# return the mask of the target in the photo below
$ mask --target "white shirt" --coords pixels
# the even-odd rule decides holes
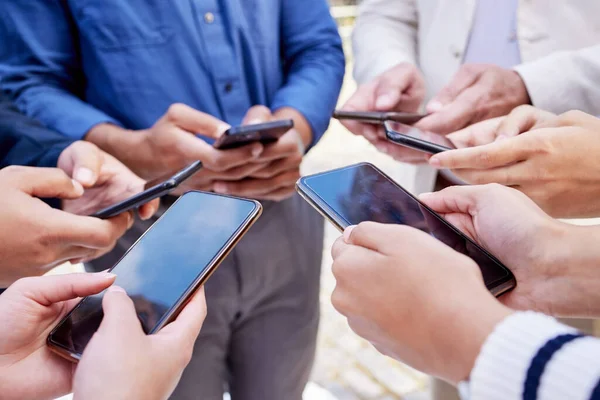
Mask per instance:
[[[478,0],[471,31],[463,62],[468,63],[476,63],[493,64],[505,68],[511,68],[521,63],[521,57],[517,32],[517,22],[518,0]]]

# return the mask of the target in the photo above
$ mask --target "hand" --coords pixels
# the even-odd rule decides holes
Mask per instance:
[[[464,129],[446,136],[455,144],[456,148],[474,147],[483,145],[508,138],[513,137],[525,132],[543,127],[547,127],[556,118],[555,114],[527,105],[516,107],[509,115],[503,117],[499,117],[483,121],[472,125]]]
[[[598,216],[600,212],[600,204],[597,200],[600,195],[600,164],[593,155],[600,151],[600,124],[597,119],[579,112],[569,112],[547,123],[557,128],[541,128],[507,139],[482,146],[439,153],[430,159],[430,164],[437,168],[449,168],[460,178],[466,182],[475,184],[496,183],[515,187],[530,197],[548,213],[555,217],[585,217]]]
[[[277,142],[266,146],[260,157],[250,164],[258,167],[244,179],[240,179],[235,175],[215,180],[213,188],[216,193],[229,194],[263,200],[281,201],[290,197],[295,193],[295,183],[300,177],[300,167],[307,144],[313,140],[309,125],[297,111],[288,109],[278,111],[273,116],[268,108],[261,106],[255,106],[249,110],[243,123],[248,124],[263,123],[279,119],[293,118],[295,122],[295,127],[282,136]]]
[[[99,149],[90,142],[76,142],[61,153],[58,162],[58,167],[64,171],[85,188],[84,195],[75,200],[63,200],[63,210],[78,215],[88,215],[126,199],[144,190],[146,182],[137,176],[115,158]],[[160,200],[157,199],[140,207],[138,213],[143,220],[148,219],[156,213]]]
[[[597,290],[600,273],[596,267],[600,258],[600,252],[595,251],[599,228],[575,226],[552,219],[525,195],[513,189],[494,184],[482,186],[451,187],[437,193],[420,195],[421,200],[435,211],[441,214],[451,223],[497,257],[515,274],[517,287],[500,298],[503,303],[512,308],[522,310],[535,310],[549,315],[569,317],[596,317],[600,315],[600,295]]]
[[[116,241],[129,228],[133,221],[132,215],[126,213],[105,221],[89,217],[76,216],[50,207],[36,197],[47,198],[75,199],[83,195],[83,189],[81,185],[70,178],[61,170],[24,167],[8,167],[0,171],[0,187],[4,193],[0,200],[0,218],[3,228],[0,232],[0,287],[6,287],[21,277],[41,275],[53,267],[68,261],[94,258],[113,248]]]
[[[342,108],[346,111],[384,111],[417,112],[425,96],[425,82],[421,73],[415,65],[407,63],[402,63],[392,68],[370,82],[359,87],[358,89]],[[384,129],[382,125],[364,123],[348,120],[342,120],[341,123],[354,134],[363,136],[379,150],[390,155],[400,161],[414,163],[423,163],[426,159],[424,153],[398,146],[387,141]]]
[[[0,391],[4,400],[21,399],[50,399],[59,397],[71,392],[74,364],[54,354],[46,345],[46,340],[49,333],[77,302],[78,298],[99,293],[114,282],[116,276],[106,273],[78,274],[21,279],[8,288],[0,297],[0,317],[2,321],[0,328]]]
[[[468,377],[483,344],[496,325],[511,312],[494,299],[484,286],[479,268],[471,259],[453,250],[424,232],[401,225],[385,225],[374,223],[363,223],[352,229],[348,229],[334,245],[332,253],[334,259],[333,270],[337,283],[332,298],[333,306],[348,318],[349,325],[356,333],[370,341],[381,352],[422,371],[455,383]]]
[[[228,129],[229,125],[209,115],[182,104],[173,104],[164,116],[149,129],[131,132],[109,124],[101,124],[95,127],[88,133],[86,140],[94,143],[103,150],[113,155],[139,176],[148,180],[154,180],[175,172],[198,160],[203,161],[203,169],[195,175],[192,181],[188,181],[185,187],[203,190],[209,189],[216,173],[229,172],[244,169],[249,162],[256,159],[264,149],[260,143],[225,151],[218,150],[195,135],[200,134],[209,138],[216,139]]]
[[[174,390],[185,368],[191,359],[194,345],[206,315],[206,306],[203,288],[199,290],[174,321],[155,334],[145,335],[136,314],[133,302],[121,288],[111,287],[105,294],[103,300],[104,317],[98,330],[86,348],[75,373],[73,385],[74,399],[129,399],[166,400]]]
[[[518,106],[531,103],[525,84],[517,72],[492,65],[478,64],[468,64],[463,66],[455,76],[451,83],[439,92],[427,105],[427,111],[432,114],[414,125],[423,130],[430,131],[441,134],[447,134],[464,128],[472,124],[492,118],[505,115]]]

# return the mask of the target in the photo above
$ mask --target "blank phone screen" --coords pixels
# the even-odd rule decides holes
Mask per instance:
[[[255,202],[199,192],[189,192],[181,197],[144,235],[130,250],[112,270],[117,276],[115,284],[125,289],[134,302],[137,314],[146,333],[153,333],[163,320],[169,316],[184,294],[205,274],[240,231],[256,214],[258,206]],[[80,304],[57,329],[52,336],[52,341],[76,354],[81,354],[92,336],[98,329],[103,317],[102,302],[103,293],[85,298]]]
[[[407,225],[424,231],[461,253],[470,257],[479,265],[488,289],[514,277],[509,270],[489,255],[480,247],[435,213],[430,210],[389,178],[369,164],[360,164],[304,178],[303,183],[335,214],[335,218],[343,228],[363,222],[370,221],[388,224],[398,224]]]

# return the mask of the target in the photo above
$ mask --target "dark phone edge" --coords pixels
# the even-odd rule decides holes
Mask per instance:
[[[493,295],[497,297],[515,288],[517,283],[514,275],[511,270],[507,267],[488,251],[476,243],[470,238],[447,221],[436,212],[420,201],[413,195],[398,184],[394,180],[373,164],[367,162],[364,162],[300,178],[296,185],[298,191],[304,199],[311,198],[308,202],[312,206],[338,229],[342,232],[345,228],[336,220],[336,216],[341,222],[346,220],[336,212],[306,183],[306,179],[315,176],[323,175],[361,166],[367,166],[371,167],[388,179],[391,183],[402,191],[423,207],[432,213],[437,218],[456,233],[470,242],[496,263],[508,272],[508,276],[485,285],[486,287]],[[326,213],[331,212],[331,216]],[[495,285],[492,289],[489,287]]]
[[[387,128],[386,126],[386,136],[389,141],[397,145],[410,148],[415,150],[424,152],[430,154],[436,154],[447,151],[452,150],[451,148],[409,136]]]
[[[138,208],[145,204],[168,194],[175,189],[182,183],[191,177],[203,167],[202,161],[196,161],[178,172],[169,179],[164,182],[160,183],[116,204],[114,204],[91,215],[91,217],[106,219],[114,217],[124,212]]]
[[[294,126],[294,121],[290,119],[285,119],[283,120],[278,120],[265,123],[232,127],[224,133],[227,135],[235,135],[248,133],[252,133],[257,131],[275,129],[281,129],[285,128],[292,129]]]
[[[233,196],[211,193],[207,194],[251,202],[255,205],[254,210],[242,223],[238,229],[223,246],[218,254],[214,257],[209,266],[203,274],[199,275],[196,279],[180,297],[174,305],[165,314],[158,322],[156,326],[149,334],[152,334],[160,330],[170,322],[175,319],[181,310],[197,290],[205,283],[238,243],[255,223],[261,215],[263,211],[262,204],[255,200],[245,199]],[[77,353],[72,349],[67,348],[60,343],[53,340],[53,337],[58,328],[62,325],[83,302],[85,297],[66,315],[60,321],[47,336],[46,344],[52,352],[66,359],[75,363],[79,361],[82,355]],[[145,232],[136,241],[108,271],[112,271],[123,259],[145,236],[152,228],[157,223],[168,214],[168,210]],[[183,195],[173,203],[172,207],[185,196]],[[206,193],[208,192],[195,191],[191,191],[187,193]]]

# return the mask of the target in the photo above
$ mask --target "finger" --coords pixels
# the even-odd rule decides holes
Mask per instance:
[[[204,289],[202,286],[191,298],[190,300],[181,311],[175,320],[163,328],[157,335],[162,336],[168,336],[175,337],[177,342],[181,342],[185,343],[187,347],[193,346],[200,332],[207,314],[207,307]]]
[[[138,214],[142,220],[147,220],[149,219],[156,214],[160,205],[160,199],[156,199],[152,201],[141,206],[138,210]]]
[[[376,110],[381,111],[397,110],[402,100],[409,88],[414,84],[415,76],[409,68],[403,69],[393,68],[380,76],[377,80],[377,84],[375,92],[375,106]]]
[[[103,152],[90,142],[81,141],[77,141],[70,146],[65,150],[61,154],[58,161],[58,167],[60,168],[85,188],[93,187],[100,175],[102,166],[104,161],[104,156]]]
[[[332,257],[334,261],[350,246],[346,243],[346,241],[343,234],[335,241],[332,247],[331,252]],[[347,228],[346,231],[351,231],[351,229],[355,227],[354,226]]]
[[[489,169],[504,166],[525,160],[535,151],[533,141],[528,140],[526,136],[522,135],[482,146],[447,151],[434,155],[428,162],[436,168],[461,169]]]
[[[462,169],[453,171],[457,177],[467,183],[475,185],[480,185],[493,183],[497,183],[506,186],[521,186],[525,184],[538,182],[540,175],[538,171],[534,171],[528,162],[517,163],[501,167],[486,169]]]
[[[383,224],[372,222],[363,222],[352,229],[350,233],[345,234],[345,239],[348,244],[365,248],[383,254],[388,254],[394,251],[401,242],[402,236],[409,233],[412,228],[406,226],[400,225]]]
[[[254,198],[258,200],[261,200],[279,202],[285,200],[293,196],[296,192],[294,184],[289,186],[280,188],[271,192],[264,194],[256,195]]]
[[[165,117],[169,122],[186,131],[193,134],[200,134],[207,137],[215,139],[222,135],[231,126],[224,122],[210,115],[197,110],[184,104],[172,104],[169,108]]]
[[[457,186],[449,187],[438,192],[432,193],[425,193],[420,195],[419,199],[429,207],[435,211],[442,214],[450,214],[457,213],[470,214],[478,209],[478,206],[487,199],[489,194],[496,191],[495,185],[481,185],[477,186]]]
[[[283,159],[273,161],[262,168],[252,173],[248,176],[252,178],[265,179],[269,179],[274,177],[286,171],[291,170],[298,169],[303,159],[302,155],[298,153],[298,154],[287,157]]]
[[[34,197],[47,198],[74,199],[78,198],[85,192],[80,183],[73,180],[62,170],[55,168],[12,167],[8,167],[2,171],[11,174],[16,187],[26,193]]]
[[[105,272],[97,273],[82,273],[61,275],[57,275],[22,279],[14,283],[8,290],[13,291],[18,291],[41,305],[47,306],[64,301],[92,295],[99,293],[114,283],[116,276],[113,274]]]
[[[302,144],[296,131],[290,130],[275,143],[267,145],[258,159],[259,162],[268,162],[280,159],[296,156],[302,156],[303,154]]]
[[[247,112],[243,120],[242,124],[245,125],[259,124],[261,123],[270,122],[273,118],[271,110],[267,106],[258,105],[250,108]]]
[[[427,105],[426,108],[428,113],[436,113],[438,112],[447,105],[452,103],[461,93],[474,84],[479,79],[480,75],[479,71],[469,67],[462,67],[449,84],[444,87]]]
[[[222,172],[232,168],[241,166],[259,159],[259,157],[264,153],[264,146],[260,143],[253,143],[237,148],[225,150],[217,150],[203,141],[195,138],[203,144],[203,151],[202,158],[198,158],[204,163],[204,167],[213,171]],[[182,151],[186,152],[183,148]]]
[[[131,225],[133,221],[131,213],[127,212],[106,220],[90,217],[79,216],[52,209],[46,220],[47,228],[54,240],[64,246],[80,246],[95,249],[100,249],[112,246],[116,240],[122,236]]]
[[[440,134],[447,134],[464,128],[474,121],[474,114],[477,110],[476,105],[485,93],[485,88],[474,86],[467,89],[456,97],[452,102],[444,106],[441,110],[430,115],[418,122],[415,126],[420,129]]]
[[[119,332],[119,334],[143,334],[140,321],[139,320],[132,300],[123,289],[117,286],[110,286],[103,297],[102,304],[104,315],[99,330],[105,330],[112,333]]]
[[[531,106],[520,106],[511,112],[503,121],[497,129],[498,135],[502,135],[508,137],[513,137],[530,130],[539,122],[541,115],[538,111],[539,110]]]
[[[227,194],[234,194],[243,197],[251,197],[266,194],[283,187],[293,186],[300,177],[300,172],[296,170],[285,172],[271,179],[266,180],[249,178],[238,182],[215,182],[214,189],[216,193]]]
[[[504,117],[499,117],[480,122],[469,126],[463,129],[447,135],[446,137],[451,141],[455,148],[460,148],[480,146],[494,142],[497,136],[498,128],[504,119]]]
[[[351,98],[342,106],[341,110],[346,111],[375,111],[375,93],[377,86],[377,82],[373,82],[363,85],[361,85]],[[375,131],[375,125],[347,119],[343,119],[339,122],[352,133],[356,135],[362,135],[368,138],[376,136]]]

